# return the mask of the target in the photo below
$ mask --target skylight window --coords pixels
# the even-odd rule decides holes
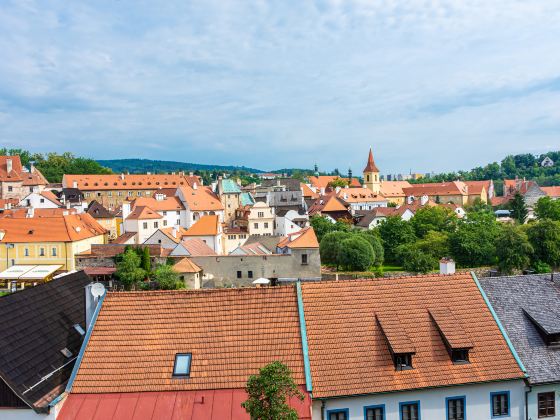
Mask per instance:
[[[73,354],[72,353],[69,349],[65,347],[66,348],[61,349],[61,353],[67,358],[71,358]]]
[[[73,326],[76,331],[82,336],[86,335],[85,334],[85,331],[81,326],[80,324],[76,324]]]
[[[190,368],[192,356],[190,353],[177,353],[175,357],[175,361],[173,371],[173,376],[178,377],[188,377],[190,374]]]

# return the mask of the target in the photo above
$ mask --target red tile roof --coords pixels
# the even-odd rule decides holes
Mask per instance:
[[[560,186],[553,186],[551,187],[539,187],[550,197],[555,198],[559,198],[560,196]]]
[[[213,236],[218,235],[219,231],[219,217],[216,215],[204,215],[182,235],[187,236]]]
[[[362,187],[357,188],[342,188],[336,193],[338,198],[343,201],[347,203],[360,203],[373,202],[386,201],[386,199],[383,195],[373,193],[370,189]]]
[[[188,258],[182,258],[182,259],[177,262],[177,263],[173,265],[173,270],[179,273],[196,273],[202,271],[202,269]]]
[[[223,206],[218,196],[212,192],[212,191],[209,187],[201,186],[197,186],[197,188],[193,188],[189,186],[184,186],[179,189],[190,210],[195,211],[218,211],[223,210]]]
[[[411,184],[411,187],[403,188],[403,191],[406,196],[414,196],[419,197],[423,195],[433,196],[437,195],[441,196],[452,195],[468,195],[468,188],[462,181],[454,181],[452,182],[418,184]]]
[[[296,292],[293,286],[267,288],[211,289],[191,291],[109,292],[105,298],[71,391],[77,394],[176,391],[193,391],[244,388],[249,375],[258,373],[258,369],[273,361],[281,361],[289,366],[296,384],[305,385],[304,367]],[[176,353],[192,353],[191,373],[188,379],[179,379],[172,376]]]
[[[74,182],[77,182],[77,188],[83,191],[118,190],[156,190],[160,188],[176,188],[184,185],[188,185],[188,181],[184,175],[162,174],[128,174],[124,175],[118,174],[100,174],[74,175],[64,174],[62,183],[65,188],[73,188]]]
[[[430,275],[424,276],[367,280],[303,283],[302,288],[308,339],[311,370],[313,381],[313,396],[319,398],[398,391],[413,389],[522,378],[524,375],[509,349],[473,278],[468,273],[449,276]],[[448,307],[473,346],[469,353],[470,364],[453,364],[438,330],[429,313],[430,308]],[[391,329],[397,321],[401,326],[395,334],[405,335],[411,342],[398,335],[393,339],[399,346],[414,347],[413,370],[395,371],[385,335],[376,320],[381,314],[383,327],[386,319]]]
[[[313,186],[319,189],[323,188],[323,189],[327,188],[328,184],[338,179],[341,179],[347,182],[350,180],[344,177],[334,176],[310,176],[309,181]],[[360,181],[356,178],[352,178],[350,186],[353,187],[361,187]]]
[[[178,197],[172,196],[167,196],[162,199],[157,199],[154,197],[140,197],[135,199],[132,203],[132,207],[139,206],[145,206],[150,208],[156,211],[179,211],[184,210],[184,206]],[[154,195],[158,195],[158,192],[155,192]]]
[[[57,420],[121,420],[125,418],[161,420],[250,420],[249,416],[241,405],[247,398],[245,389],[234,389],[187,391],[176,391],[141,393],[85,394],[70,394],[66,400]],[[305,396],[304,402],[292,397],[289,402],[290,406],[296,409],[299,420],[311,420],[311,402],[309,394],[302,389]]]
[[[319,248],[319,243],[314,231],[313,227],[306,227],[297,232],[289,234],[276,245],[280,248],[288,247],[289,248]]]
[[[46,185],[47,181],[41,173],[41,172],[34,167],[32,167],[30,172],[24,171],[21,163],[20,156],[0,156],[0,182],[22,182],[24,186]],[[7,161],[11,159],[12,165],[12,170],[8,173]]]
[[[364,172],[379,172],[379,170],[375,164],[373,156],[372,150],[370,147],[367,164],[363,171]]]
[[[206,244],[202,239],[196,238],[192,238],[188,239],[181,240],[181,245],[186,249],[191,256],[208,256],[217,255],[215,251]]]
[[[164,217],[154,210],[148,207],[144,206],[136,206],[132,212],[128,215],[126,219],[135,220],[160,219]]]

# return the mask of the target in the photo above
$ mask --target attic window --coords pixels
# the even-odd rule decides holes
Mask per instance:
[[[400,354],[395,354],[394,357],[394,361],[396,370],[399,371],[411,369],[413,368],[412,363],[412,353],[404,353]]]
[[[80,324],[76,324],[72,327],[82,336],[86,335],[85,334],[85,331],[81,326]]]
[[[472,342],[464,330],[460,322],[449,308],[445,307],[435,308],[429,309],[429,314],[435,325],[444,343],[453,363],[460,364],[469,363],[469,350],[474,347]]]
[[[115,181],[113,185],[116,186],[117,185],[117,181],[116,183]]]
[[[60,350],[63,355],[67,358],[73,357],[71,356],[73,355],[72,353],[69,349],[65,347],[66,348],[64,348]]]
[[[34,230],[30,230],[29,229],[28,234],[30,234],[30,235],[34,233]]]
[[[378,324],[387,342],[393,361],[396,370],[399,371],[411,369],[413,368],[412,357],[415,353],[415,349],[412,343],[400,321],[396,312],[390,311],[376,313],[377,324]]]
[[[547,346],[560,347],[560,318],[555,311],[543,305],[532,308],[529,310],[523,308],[523,312],[532,323]]]
[[[456,349],[451,351],[451,356],[453,363],[461,364],[462,363],[469,363],[469,349]]]
[[[173,377],[189,377],[190,373],[190,367],[191,363],[192,355],[191,353],[176,353],[173,371]]]

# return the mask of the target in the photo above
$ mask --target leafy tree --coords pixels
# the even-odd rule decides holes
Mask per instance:
[[[125,286],[128,289],[140,282],[145,278],[146,272],[140,267],[141,263],[141,259],[133,249],[128,249],[123,255],[120,261],[117,265],[116,275]]]
[[[377,268],[382,265],[384,261],[384,249],[381,240],[376,231],[372,230],[365,230],[358,233],[369,242],[373,249],[375,258],[374,260],[374,264]]]
[[[467,213],[478,212],[491,212],[493,211],[492,207],[488,204],[483,202],[480,198],[476,198],[471,205],[466,208]]]
[[[389,216],[386,220],[382,221],[377,228],[383,243],[385,254],[385,261],[397,262],[398,258],[396,254],[396,248],[401,245],[415,242],[416,238],[413,227],[409,222],[402,220],[400,216]]]
[[[520,193],[516,193],[510,203],[510,206],[512,214],[512,218],[518,222],[518,223],[523,224],[528,216],[528,212],[527,207],[525,201],[523,197]]]
[[[45,155],[37,154],[32,156],[36,162],[36,166],[50,182],[61,182],[63,174],[109,174],[113,172],[110,169],[102,167],[98,162],[92,159],[77,157],[68,152],[62,154],[52,153]]]
[[[498,260],[498,266],[501,272],[507,274],[511,274],[514,269],[524,269],[528,267],[530,262],[530,256],[533,252],[533,248],[529,242],[527,235],[524,231],[517,226],[505,225],[502,229],[496,241],[496,252]]]
[[[341,244],[341,248],[339,254],[339,259],[340,265],[351,271],[364,271],[369,269],[375,262],[375,257],[373,249],[369,242],[360,235],[355,235],[343,240]]]
[[[298,420],[297,411],[288,405],[287,400],[292,397],[296,397],[303,401],[304,395],[299,391],[288,367],[279,361],[275,361],[261,368],[258,375],[251,375],[247,381],[246,390],[249,398],[242,405],[250,416],[251,420]]]
[[[535,209],[536,216],[540,219],[548,219],[558,221],[560,221],[560,200],[554,200],[547,196],[539,199],[536,204]]]
[[[174,271],[172,266],[167,264],[163,264],[156,267],[154,274],[154,279],[158,284],[160,289],[167,290],[173,290],[186,288],[184,282],[180,280],[179,274]]]
[[[334,179],[328,183],[328,186],[334,189],[338,187],[343,188],[347,186],[348,186],[348,181],[342,178],[336,178]]]
[[[429,231],[424,237],[424,238],[417,241],[415,245],[419,251],[425,254],[432,256],[436,261],[442,258],[450,255],[449,234],[444,232]]]
[[[343,241],[351,236],[350,232],[335,231],[325,234],[320,243],[320,251],[321,261],[326,264],[331,264],[336,265],[337,269],[340,264],[340,254]]]
[[[419,209],[411,220],[412,227],[414,228],[416,234],[419,238],[423,238],[429,231],[450,232],[455,229],[458,219],[455,213],[449,207],[435,206],[433,207],[426,207]]]
[[[431,255],[422,251],[414,244],[403,244],[397,248],[397,253],[399,256],[400,262],[405,271],[417,273],[427,273],[433,270],[437,264],[437,259]]]
[[[322,242],[322,238],[328,233],[336,230],[336,226],[330,220],[323,216],[314,215],[310,219],[310,224],[313,228],[317,237],[319,242]]]
[[[450,246],[451,252],[458,263],[465,267],[475,267],[485,265],[493,264],[495,257],[495,242],[498,235],[500,227],[493,214],[483,213],[474,213],[467,218],[459,221],[457,230],[450,235]]]
[[[560,266],[560,222],[545,219],[531,225],[527,230],[527,234],[530,242],[534,250],[533,257],[534,264],[539,263],[545,263],[552,267],[556,267]]]
[[[141,258],[141,267],[146,273],[150,273],[151,269],[151,263],[149,247],[148,248],[147,246],[143,248]]]

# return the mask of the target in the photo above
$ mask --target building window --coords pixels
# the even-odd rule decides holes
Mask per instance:
[[[447,420],[465,420],[466,417],[465,412],[465,397],[451,397],[446,399],[447,406],[446,407],[447,416]]]
[[[555,392],[548,392],[544,393],[538,393],[538,418],[542,418],[553,417],[555,416]]]
[[[176,225],[180,225],[180,219],[177,219],[176,224]]]
[[[242,271],[237,271],[237,277],[238,279],[242,278]]]
[[[254,223],[254,228],[257,229],[258,229],[258,223]]]
[[[367,182],[371,181],[370,180],[370,176],[368,173],[367,178]]]
[[[163,226],[167,226],[167,220],[163,220]]]
[[[41,202],[43,204],[45,201],[42,197],[40,200],[40,204]]]
[[[24,250],[24,256],[27,257],[29,256],[29,250],[30,249],[26,248]]]
[[[100,197],[102,196],[102,193],[101,192],[97,192],[97,196]]]
[[[398,353],[394,355],[395,366],[396,370],[400,371],[405,370],[411,369],[413,368],[412,363],[412,354],[408,353]]]
[[[410,402],[400,403],[400,420],[420,420],[420,404],[419,400],[414,402]]]
[[[158,221],[154,222],[154,228],[158,228],[158,222],[156,222]]]
[[[168,215],[167,214],[167,211],[163,211],[162,214],[164,216]]]
[[[112,191],[108,191],[107,194],[107,196],[112,197]]]
[[[176,211],[176,215],[179,216],[180,215],[180,211]]]
[[[302,254],[301,257],[301,264],[303,265],[307,265],[308,263],[308,255],[306,254]]]
[[[510,415],[510,395],[509,391],[505,392],[499,392],[491,393],[491,410],[492,418],[499,417],[505,417]]]
[[[133,194],[132,190],[131,192],[130,190],[128,193],[128,196],[132,196]]]
[[[40,248],[40,252],[39,255],[41,256],[45,256],[45,250],[44,248]]]
[[[264,228],[267,229],[268,228],[268,224],[266,221],[264,224]]]
[[[248,277],[249,279],[253,278],[253,273],[252,271],[248,271]]]
[[[148,227],[148,223],[147,222],[143,222],[143,229],[147,229]]]
[[[327,411],[327,420],[348,420],[349,418],[349,410],[347,409],[339,409],[335,410],[331,410]]]
[[[51,255],[53,256],[57,256],[57,249],[53,247],[51,251]]]
[[[91,197],[90,196],[90,193],[88,192],[87,192],[83,195],[87,198]]]
[[[191,353],[179,353],[175,355],[175,360],[173,370],[173,377],[188,377],[190,374],[190,368],[192,357]]]
[[[139,190],[137,193],[137,196],[141,196],[142,194],[141,190],[140,192]]]
[[[451,351],[451,356],[453,363],[461,364],[464,363],[468,363],[469,361],[468,349],[456,349]]]
[[[122,191],[119,191],[118,194],[119,197],[123,195]]]
[[[264,216],[264,212],[258,212],[258,216],[259,218],[263,218]]]
[[[376,406],[364,407],[365,413],[365,420],[385,420],[385,417],[384,412],[385,408],[384,405],[380,405]]]
[[[8,186],[8,192],[12,192],[13,191],[13,187],[12,186]]]

